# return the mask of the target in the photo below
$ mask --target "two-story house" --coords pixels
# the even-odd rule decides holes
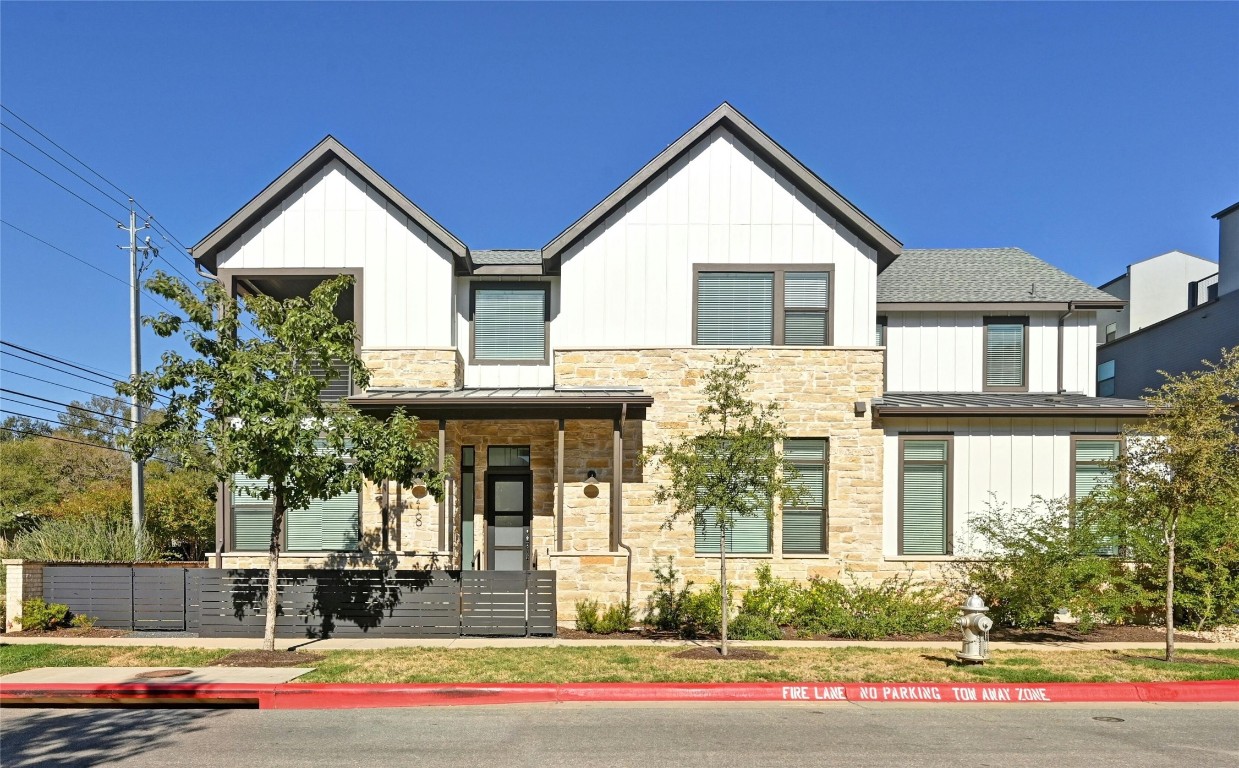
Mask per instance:
[[[653,501],[659,478],[637,460],[642,448],[695,428],[704,372],[719,352],[738,351],[755,367],[755,398],[780,402],[790,435],[782,449],[810,490],[796,507],[741,523],[730,538],[735,578],[750,579],[757,561],[788,577],[882,576],[912,569],[932,578],[992,492],[1006,504],[1081,493],[1104,479],[1104,459],[1116,453],[1121,425],[1146,413],[1141,403],[1094,397],[1096,311],[1123,303],[1018,249],[909,250],[736,110],[724,103],[540,249],[472,250],[332,137],[323,141],[192,249],[197,262],[236,294],[300,295],[330,274],[355,274],[357,286],[338,311],[358,324],[360,353],[373,372],[367,391],[334,393],[379,416],[399,406],[419,417],[453,475],[442,500],[421,488],[376,488],[290,513],[285,536],[288,566],[345,567],[383,560],[405,567],[557,571],[561,619],[570,618],[576,599],[641,600],[652,589],[654,560],[674,556],[677,568],[700,584],[718,575],[717,532],[685,522],[664,529],[668,508]],[[236,492],[220,496],[218,562],[227,568],[264,564],[270,509]]]

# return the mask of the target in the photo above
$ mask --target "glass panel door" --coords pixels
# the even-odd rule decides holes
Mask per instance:
[[[529,570],[531,551],[532,480],[530,473],[512,474],[488,472],[486,508],[487,528],[487,569],[492,570],[519,571]]]

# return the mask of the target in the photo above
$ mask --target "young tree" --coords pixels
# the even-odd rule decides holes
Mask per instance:
[[[305,296],[279,300],[258,294],[238,302],[212,281],[200,286],[205,298],[198,298],[187,284],[160,272],[146,284],[153,293],[177,303],[185,317],[165,312],[147,321],[161,338],[181,334],[196,356],[165,352],[156,371],[143,373],[116,387],[119,393],[151,404],[157,391],[165,394],[162,419],[136,427],[129,440],[134,454],[146,458],[158,449],[190,468],[200,468],[225,483],[238,473],[267,481],[257,494],[273,502],[263,649],[274,650],[275,623],[279,602],[278,573],[281,533],[287,510],[305,508],[312,501],[359,489],[366,476],[408,483],[421,476],[436,495],[441,491],[441,478],[436,469],[437,447],[418,437],[416,420],[397,412],[385,424],[344,404],[324,402],[320,396],[343,363],[358,388],[368,385],[368,370],[355,351],[355,323],[338,319],[334,310],[341,295],[353,283],[350,275],[327,279]],[[241,336],[242,310],[248,310],[256,335]]]
[[[1239,479],[1239,347],[1223,351],[1219,364],[1206,361],[1207,369],[1171,376],[1146,398],[1154,411],[1145,422],[1126,429],[1126,452],[1117,463],[1116,481],[1101,502],[1139,549],[1153,553],[1164,567],[1166,642],[1165,661],[1174,661],[1175,572],[1181,526],[1236,514]]]
[[[754,366],[744,362],[739,354],[715,357],[705,377],[704,390],[708,403],[699,414],[700,429],[694,434],[672,439],[647,449],[642,459],[667,475],[668,479],[656,489],[656,501],[674,505],[663,526],[668,529],[681,517],[690,517],[697,528],[715,524],[719,532],[721,607],[721,654],[728,655],[728,613],[727,562],[728,536],[740,518],[760,516],[771,519],[773,499],[779,498],[783,504],[793,503],[800,495],[793,468],[783,466],[779,447],[785,435],[777,403],[758,405],[749,398],[750,376]]]

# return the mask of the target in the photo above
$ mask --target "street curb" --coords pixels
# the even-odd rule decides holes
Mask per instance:
[[[6,684],[0,692],[0,706],[32,706],[58,704],[85,706],[128,705],[171,705],[256,706],[262,709],[330,709],[586,702],[786,702],[994,704],[1023,703],[1239,703],[1239,680],[1131,683],[1029,683],[1025,684],[973,683],[704,683],[432,684],[327,684],[305,683],[256,684],[131,683],[115,684]]]

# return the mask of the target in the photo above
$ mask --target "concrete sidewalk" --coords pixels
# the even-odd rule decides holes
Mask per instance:
[[[671,639],[639,639],[583,640],[551,638],[461,638],[439,639],[383,638],[337,638],[322,640],[282,637],[275,641],[279,649],[332,650],[376,650],[396,648],[445,648],[449,649],[502,648],[624,647],[628,648],[713,646],[712,642]],[[21,637],[0,635],[0,645],[52,644],[90,646],[196,648],[249,650],[262,648],[261,638],[132,637],[94,638]],[[958,649],[960,642],[932,641],[787,640],[783,641],[731,641],[734,647],[833,649],[849,648],[903,648]],[[990,650],[1021,650],[1054,651],[1161,649],[1159,642],[990,642]],[[1239,643],[1177,642],[1177,650],[1210,650],[1239,649]]]
[[[206,667],[190,668],[168,667],[41,667],[0,676],[0,687],[22,684],[125,684],[134,685],[168,683],[183,684],[269,684],[286,683],[312,671],[314,668],[278,667]],[[142,678],[142,673],[183,671],[187,674],[161,678]]]

